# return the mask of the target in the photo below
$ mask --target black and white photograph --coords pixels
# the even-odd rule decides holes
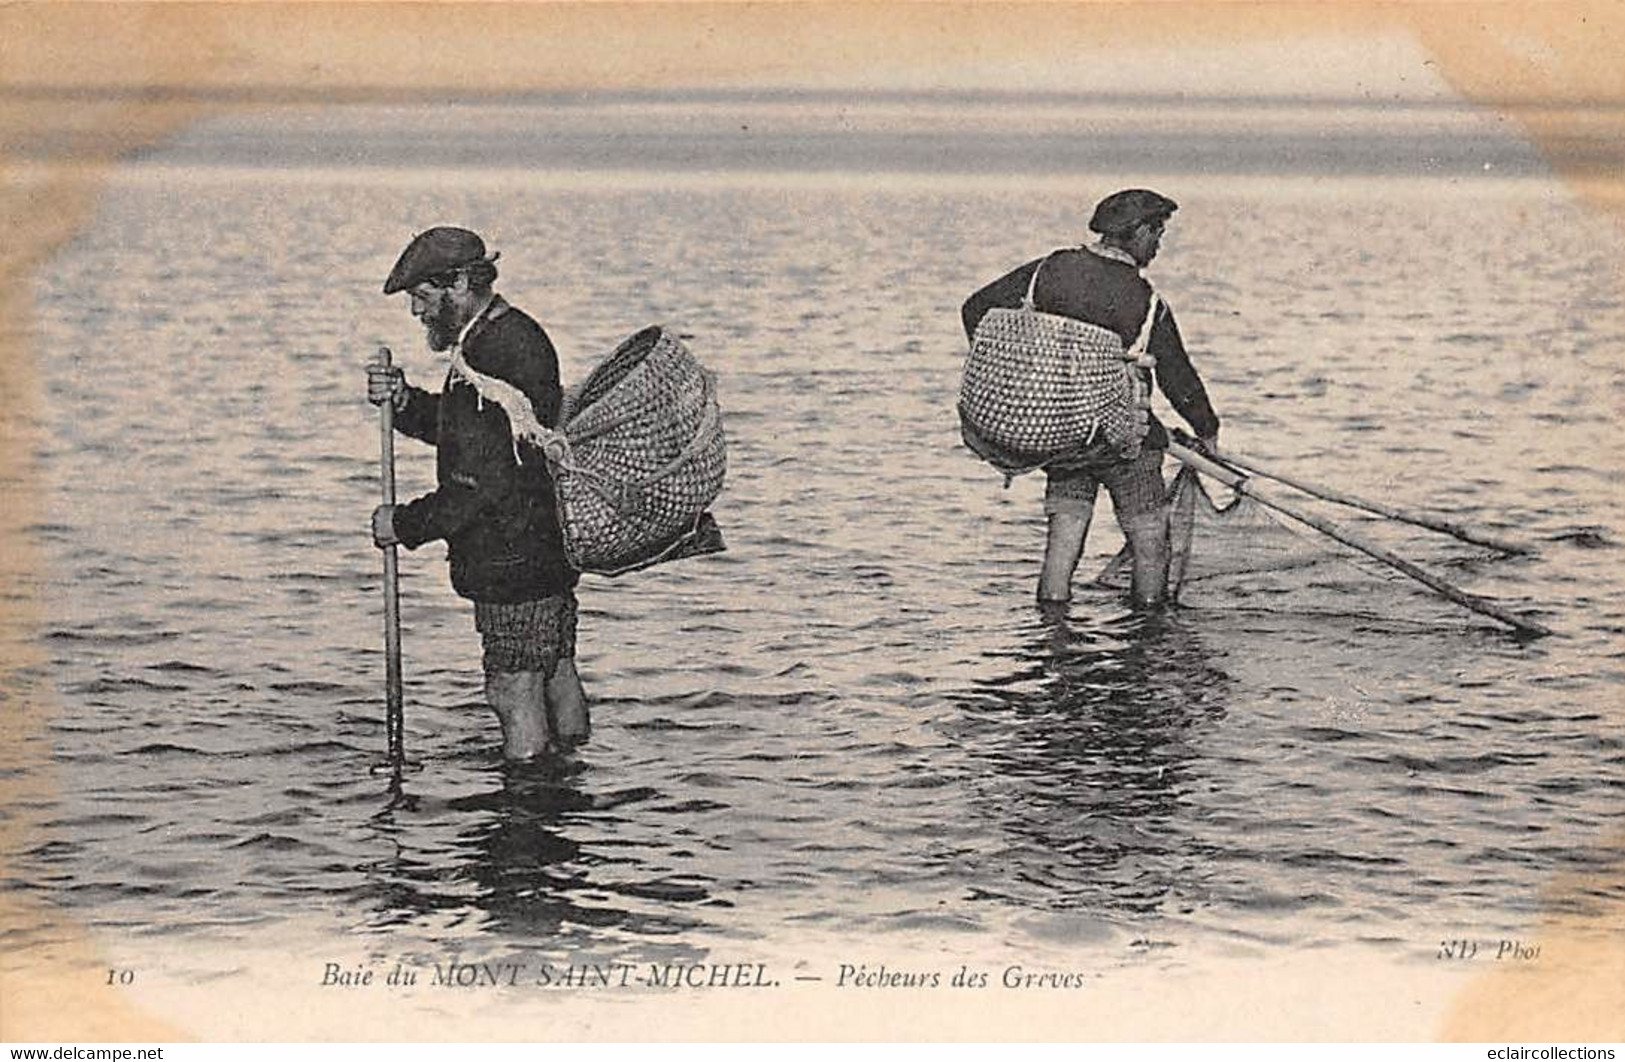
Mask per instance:
[[[0,1039],[13,1042],[476,1041],[1252,1041],[1594,1043],[1625,1038],[1625,75],[1625,16],[1611,4],[568,3],[15,4],[0,7],[0,212],[5,225],[0,431]]]

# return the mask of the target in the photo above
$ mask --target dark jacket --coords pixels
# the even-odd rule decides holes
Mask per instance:
[[[439,395],[409,386],[407,404],[396,414],[394,424],[403,433],[437,447],[437,489],[395,510],[394,533],[410,549],[440,538],[447,542],[452,584],[458,594],[474,601],[510,603],[556,595],[575,585],[578,576],[565,561],[551,478],[541,451],[524,445],[518,462],[506,412],[496,402],[482,400],[470,383],[450,372]],[[546,333],[532,318],[508,306],[499,296],[466,335],[461,352],[471,369],[514,385],[527,395],[541,424],[556,427],[562,396],[557,355]]]
[[[1103,256],[1081,247],[1058,250],[1052,256],[1025,264],[974,293],[962,308],[962,320],[968,338],[989,309],[1020,307],[1034,270],[1045,261],[1034,294],[1035,309],[1105,327],[1118,334],[1126,348],[1136,342],[1147,312],[1152,288],[1132,264]],[[1199,437],[1217,433],[1219,424],[1200,378],[1187,355],[1171,309],[1164,303],[1154,324],[1147,351],[1156,358],[1155,381],[1166,397]],[[1163,426],[1153,415],[1143,446],[1148,449],[1165,449],[1169,438]]]

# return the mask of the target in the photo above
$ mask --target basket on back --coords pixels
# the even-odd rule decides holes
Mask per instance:
[[[975,453],[1008,475],[1031,471],[1060,458],[1135,457],[1148,428],[1149,393],[1133,364],[1142,361],[1159,300],[1153,293],[1145,323],[1135,344],[1127,350],[1114,330],[1034,309],[1033,299],[1041,264],[1035,269],[1022,305],[1017,309],[997,308],[988,311],[976,326],[964,369],[958,406],[964,440]]]
[[[560,429],[569,446],[564,460],[552,462],[556,496],[566,552],[573,566],[582,571],[614,576],[669,560],[723,550],[721,535],[707,510],[720,492],[725,474],[725,442],[714,381],[676,336],[659,327],[649,327],[627,339],[566,397]]]

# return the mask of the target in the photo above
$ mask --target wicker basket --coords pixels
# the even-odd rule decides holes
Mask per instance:
[[[649,327],[627,339],[566,397],[560,429],[568,443],[568,459],[554,463],[554,481],[565,548],[572,565],[582,571],[614,576],[672,559],[723,550],[721,536],[706,510],[720,493],[726,471],[725,441],[714,381],[676,336],[659,327]]]
[[[1155,296],[1139,341],[1127,351],[1115,331],[1071,318],[1037,311],[1032,302],[1038,274],[1036,269],[1021,308],[989,310],[978,324],[964,368],[958,404],[963,433],[972,450],[1009,475],[1035,469],[1060,456],[1085,453],[1135,457],[1148,427],[1148,395],[1132,365],[1143,351],[1156,310]]]

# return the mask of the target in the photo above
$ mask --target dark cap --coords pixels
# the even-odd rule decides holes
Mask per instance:
[[[1164,220],[1178,209],[1177,202],[1147,189],[1129,189],[1114,193],[1101,200],[1095,209],[1088,226],[1090,230],[1100,234],[1114,236],[1128,233],[1141,223]]]
[[[440,274],[486,259],[486,250],[483,240],[473,232],[462,228],[442,226],[432,228],[414,237],[398,259],[383,286],[383,294],[392,294],[412,287]]]

